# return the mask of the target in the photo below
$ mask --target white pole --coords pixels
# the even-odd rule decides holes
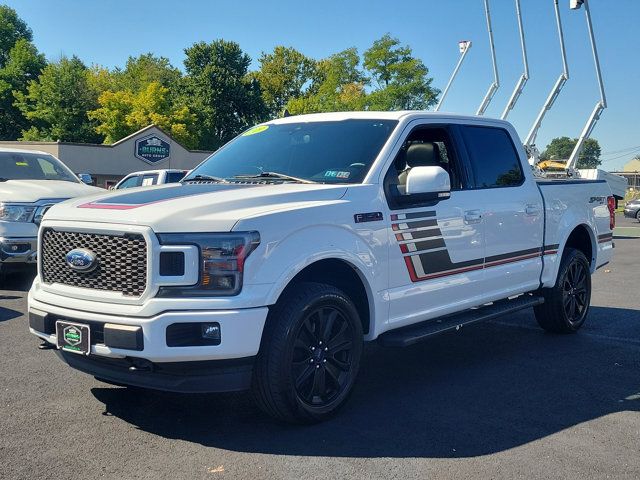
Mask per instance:
[[[500,85],[496,59],[495,48],[491,23],[491,20],[488,0],[484,0],[485,11],[491,54],[494,78],[493,82],[490,86],[475,115],[483,115]]]
[[[523,71],[502,114],[501,119],[506,119],[509,113],[514,107],[524,88],[529,78],[529,69],[526,48],[524,31],[520,6],[520,0],[515,0],[516,8],[522,55],[523,65]]]
[[[445,99],[452,84],[463,62],[463,61],[472,45],[472,41],[463,41],[459,43],[461,51],[461,55],[445,88],[443,91],[439,101],[434,110],[435,112],[439,111],[441,105]]]

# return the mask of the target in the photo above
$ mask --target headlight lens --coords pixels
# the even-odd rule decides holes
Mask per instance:
[[[197,296],[209,296],[213,295],[228,296],[236,295],[241,291],[243,282],[244,264],[248,256],[260,244],[260,237],[258,232],[235,232],[231,233],[166,234],[158,234],[161,245],[197,245],[200,252],[200,264],[199,281],[197,285],[189,287],[162,287],[158,296],[174,296],[178,295]]]
[[[35,209],[35,206],[29,205],[13,204],[0,202],[0,221],[21,222],[29,222]]]

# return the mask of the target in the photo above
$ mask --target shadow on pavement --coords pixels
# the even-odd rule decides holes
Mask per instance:
[[[529,311],[513,316],[514,324],[485,324],[467,328],[457,334],[446,334],[406,349],[386,349],[373,345],[367,347],[359,380],[349,403],[335,419],[323,424],[311,426],[289,426],[276,423],[258,411],[247,394],[203,395],[182,395],[123,388],[94,388],[91,393],[106,406],[104,415],[112,415],[153,434],[233,451],[286,455],[352,457],[463,457],[484,455],[516,447],[599,417],[621,411],[640,411],[640,357],[637,344],[621,344],[590,333],[588,326],[578,335],[551,335],[534,328],[535,320]],[[614,319],[619,315],[635,318],[632,335],[640,340],[640,311],[599,307],[596,316]]]
[[[7,291],[27,292],[30,288],[36,275],[36,271],[35,267],[25,267],[21,268],[0,273],[0,289]],[[6,298],[10,300],[14,298]]]

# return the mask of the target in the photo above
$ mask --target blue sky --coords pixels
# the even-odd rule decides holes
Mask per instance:
[[[195,42],[222,38],[236,41],[255,61],[260,53],[281,44],[294,47],[311,57],[320,58],[354,45],[361,53],[377,38],[388,32],[413,48],[415,54],[428,66],[436,87],[443,88],[458,58],[457,41],[464,39],[473,40],[473,46],[442,109],[458,113],[474,113],[492,80],[488,42],[482,0],[327,0],[312,2],[297,0],[231,2],[195,0],[170,1],[166,0],[0,0],[14,8],[33,30],[35,44],[51,60],[74,53],[88,64],[95,63],[110,67],[122,66],[128,56],[149,52],[169,58],[174,65],[182,68],[183,49]],[[640,151],[640,55],[636,49],[640,19],[640,0],[590,0],[609,107],[603,114],[592,136],[600,141],[603,153],[603,167],[610,170],[619,168]],[[547,116],[538,138],[538,146],[543,148],[552,137],[564,135],[577,137],[598,99],[598,92],[588,40],[584,12],[568,10],[569,0],[559,0],[567,46],[570,78],[553,109]],[[553,12],[553,0],[521,0],[531,77],[519,102],[509,118],[524,138],[561,69]],[[522,70],[514,0],[490,0],[501,86],[487,112],[487,117],[500,115]]]

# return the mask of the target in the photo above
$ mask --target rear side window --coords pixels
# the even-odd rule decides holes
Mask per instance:
[[[176,183],[180,181],[185,176],[186,172],[168,172],[166,175],[166,182],[164,183]]]
[[[140,181],[141,177],[136,175],[137,176],[132,176],[127,178],[121,183],[119,184],[117,188],[119,189],[123,189],[136,187],[140,185]]]
[[[524,177],[519,158],[509,135],[506,130],[499,128],[475,126],[466,126],[462,129],[466,147],[468,151],[472,168],[475,188],[494,188],[516,186],[523,184]]]

